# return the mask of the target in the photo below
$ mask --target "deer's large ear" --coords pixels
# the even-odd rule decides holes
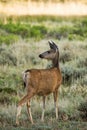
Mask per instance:
[[[58,49],[58,47],[52,40],[53,45],[55,49]]]
[[[52,41],[48,41],[50,48],[53,49],[54,47]]]
[[[50,48],[56,50],[57,51],[58,50],[58,46],[52,41],[48,41],[49,43]]]

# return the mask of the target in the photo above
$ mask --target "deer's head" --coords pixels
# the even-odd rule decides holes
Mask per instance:
[[[52,60],[56,58],[56,56],[59,57],[59,53],[58,46],[52,41],[48,41],[49,43],[50,49],[49,50],[44,52],[39,55],[39,57],[45,59]]]

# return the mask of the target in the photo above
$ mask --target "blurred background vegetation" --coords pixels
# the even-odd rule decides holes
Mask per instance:
[[[31,1],[40,2],[38,1],[42,2],[40,1],[47,2],[82,2],[86,3],[87,1],[85,0],[10,0],[13,1],[21,1],[19,2],[23,1],[27,1],[25,2],[30,1]],[[8,0],[0,0],[0,2],[11,2]]]
[[[33,116],[36,123],[36,126],[31,126],[30,122],[28,123],[27,113],[26,111],[26,107],[23,108],[23,113],[21,119],[20,117],[20,122],[24,129],[30,128],[31,129],[45,129],[43,130],[50,129],[48,130],[54,129],[58,129],[65,130],[67,127],[67,130],[73,129],[80,130],[87,130],[87,124],[85,123],[87,120],[87,16],[66,16],[68,17],[62,16],[27,16],[29,15],[21,16],[12,16],[0,15],[0,127],[7,130],[11,129],[9,126],[12,126],[12,129],[15,129],[13,126],[15,122],[16,108],[17,103],[26,92],[27,91],[23,88],[22,75],[22,71],[33,68],[50,68],[51,64],[49,61],[39,59],[38,55],[45,51],[49,48],[48,40],[54,40],[58,46],[60,51],[60,66],[63,78],[63,82],[59,91],[59,124],[55,119],[55,114],[52,95],[47,97],[47,104],[46,108],[45,121],[44,126],[40,121],[41,109],[42,107],[41,98],[37,97],[37,96],[33,98],[31,104]],[[1,0],[1,2],[10,2],[7,0]],[[61,0],[61,2],[66,2],[66,0]],[[62,122],[63,120],[68,122],[66,123]],[[22,128],[17,128],[20,129]]]

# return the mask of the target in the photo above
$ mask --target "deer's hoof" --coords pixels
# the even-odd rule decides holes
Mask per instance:
[[[19,126],[19,122],[17,120],[15,126]]]
[[[44,119],[41,119],[41,122],[44,123]]]
[[[15,127],[19,126],[16,122],[13,126]]]

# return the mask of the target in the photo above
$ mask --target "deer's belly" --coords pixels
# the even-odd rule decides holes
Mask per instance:
[[[40,90],[36,93],[38,94],[36,95],[43,96],[47,95],[53,92],[54,90],[54,88],[49,89],[51,88],[44,88]]]
[[[41,91],[37,93],[37,95],[42,96],[43,96],[47,95],[51,93],[50,91],[46,91],[46,92]]]

